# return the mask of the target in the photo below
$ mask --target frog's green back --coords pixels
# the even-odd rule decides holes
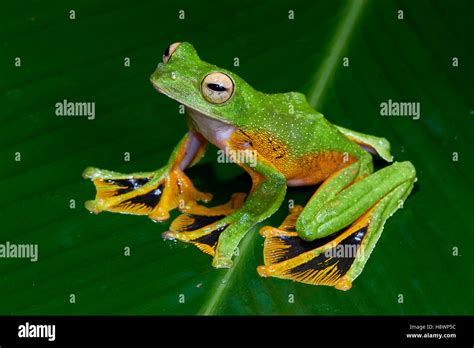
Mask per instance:
[[[272,105],[287,106],[287,112],[289,117],[297,119],[301,117],[317,120],[323,118],[322,114],[318,113],[308,102],[305,95],[299,92],[289,92],[285,93],[269,94],[266,95]],[[285,111],[284,109],[281,111]]]
[[[345,136],[320,113],[315,110],[308,102],[304,94],[297,92],[290,92],[286,93],[270,94],[261,93],[261,102],[255,105],[254,113],[260,115],[255,118],[250,115],[248,116],[249,123],[241,127],[252,132],[259,131],[273,136],[278,142],[283,143],[293,152],[295,156],[302,156],[314,153],[328,151],[347,153],[355,157],[359,157],[364,151]]]

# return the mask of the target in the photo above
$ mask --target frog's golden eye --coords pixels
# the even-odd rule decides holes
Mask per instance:
[[[166,48],[163,54],[163,61],[166,65],[170,59],[172,55],[180,44],[182,44],[179,42],[177,42],[172,44]]]
[[[234,90],[234,83],[232,79],[227,74],[219,72],[212,72],[205,76],[201,84],[201,91],[205,99],[210,102],[216,104],[221,104],[227,101],[232,97]]]

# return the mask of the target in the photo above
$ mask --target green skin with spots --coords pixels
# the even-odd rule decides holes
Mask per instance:
[[[278,94],[266,94],[256,90],[234,73],[201,60],[191,44],[185,42],[178,45],[165,64],[160,64],[151,77],[151,82],[157,90],[184,105],[187,109],[198,113],[211,121],[245,131],[265,132],[286,145],[293,158],[326,151],[345,153],[357,160],[338,173],[327,179],[321,189],[311,199],[297,220],[296,229],[300,237],[308,241],[327,236],[351,224],[378,202],[371,218],[371,223],[365,243],[365,253],[357,257],[346,277],[352,281],[359,275],[382,231],[384,222],[400,207],[410,192],[416,179],[415,169],[410,162],[397,162],[373,174],[372,156],[356,143],[364,143],[385,160],[392,161],[389,142],[385,139],[360,133],[333,125],[309,105],[303,94],[294,92]],[[255,167],[249,170],[259,173],[264,179],[255,184],[243,206],[222,220],[222,226],[230,224],[220,236],[213,262],[214,267],[223,268],[231,266],[234,251],[245,234],[255,225],[273,214],[280,206],[286,193],[287,181],[284,174],[259,156]],[[212,72],[224,73],[232,79],[234,86],[232,97],[220,104],[209,102],[202,94],[202,80]],[[86,177],[102,177],[115,173],[89,167]],[[160,175],[164,175],[177,154],[176,149],[166,167],[159,169]],[[187,133],[177,149],[190,137]]]

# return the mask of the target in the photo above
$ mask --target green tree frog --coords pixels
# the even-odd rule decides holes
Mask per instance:
[[[320,184],[306,205],[292,207],[288,216],[279,227],[264,226],[259,233],[265,238],[263,254],[264,264],[256,268],[259,276],[282,278],[309,284],[332,286],[340,290],[349,290],[355,278],[360,274],[381,234],[385,222],[403,203],[411,191],[416,180],[415,167],[409,162],[396,162],[374,173],[371,153],[391,163],[390,145],[386,139],[360,133],[331,124],[323,115],[312,108],[303,94],[294,92],[275,94],[260,93],[234,73],[201,60],[192,45],[186,42],[171,44],[165,51],[163,59],[151,76],[151,82],[155,89],[185,106],[189,130],[174,149],[167,164],[155,171],[126,174],[90,167],[84,171],[83,176],[93,181],[97,192],[94,200],[86,202],[86,208],[95,213],[106,211],[149,216],[153,221],[166,221],[172,209],[179,209],[183,213],[173,221],[163,238],[194,244],[203,252],[213,256],[212,265],[217,268],[230,268],[235,251],[243,237],[257,224],[275,213],[282,203],[288,186],[306,186]],[[196,189],[183,171],[199,162],[209,142],[224,151],[232,151],[234,162],[248,172],[253,182],[249,194],[234,193],[228,203],[214,207],[198,204],[198,201],[209,202],[212,196]]]

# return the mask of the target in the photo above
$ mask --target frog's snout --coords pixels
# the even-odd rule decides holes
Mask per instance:
[[[150,76],[150,80],[152,84],[157,85],[158,80],[162,77],[163,73],[163,69],[164,65],[161,61],[157,66],[153,73]]]

